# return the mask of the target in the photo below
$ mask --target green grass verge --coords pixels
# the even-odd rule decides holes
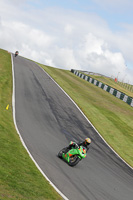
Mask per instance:
[[[10,54],[5,51],[0,49],[0,200],[7,200],[11,199],[15,200],[17,199],[26,200],[49,200],[47,199],[57,200],[62,199],[48,182],[42,175],[36,167],[30,158],[28,154],[24,148],[21,143],[18,135],[14,126],[12,114],[12,75],[11,58]],[[9,103],[9,109],[6,111],[6,107]]]
[[[124,102],[115,97],[109,93],[94,85],[80,78],[69,71],[50,67],[49,66],[39,65],[43,68],[50,74],[53,78],[70,96],[77,104],[96,128],[99,132],[105,139],[108,143],[122,158],[133,167],[133,108]]]

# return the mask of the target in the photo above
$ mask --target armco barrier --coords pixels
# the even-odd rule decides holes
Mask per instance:
[[[128,104],[132,107],[133,107],[133,98],[129,96],[128,96],[125,94],[121,92],[114,88],[112,88],[112,87],[105,84],[92,78],[92,77],[85,75],[80,72],[76,71],[78,70],[71,69],[71,72],[75,74],[77,76],[78,76],[83,79],[97,86],[113,95],[123,101]]]

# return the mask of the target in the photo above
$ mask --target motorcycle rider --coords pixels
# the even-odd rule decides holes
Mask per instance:
[[[15,53],[15,58],[19,53],[17,50]]]
[[[89,149],[89,145],[91,144],[91,139],[90,138],[86,138],[83,142],[78,143],[71,141],[69,145],[66,149],[65,153],[66,153],[71,149],[73,148],[71,147],[75,148],[79,148],[77,147],[82,146],[86,148],[86,153]]]

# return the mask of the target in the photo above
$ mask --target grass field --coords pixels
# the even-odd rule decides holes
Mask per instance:
[[[69,71],[54,68],[42,65],[39,65],[43,68],[51,75],[54,79],[71,97],[77,104],[96,128],[99,132],[105,139],[108,143],[122,158],[133,167],[133,108],[124,102],[98,87],[78,77]]]
[[[55,191],[51,185],[49,184],[38,170],[32,161],[24,148],[21,143],[18,135],[14,126],[12,114],[12,75],[11,62],[11,58],[10,54],[5,51],[0,49],[0,200],[10,200],[8,199],[17,200],[15,199],[24,200],[58,200],[62,199]],[[5,109],[9,103],[8,111]]]

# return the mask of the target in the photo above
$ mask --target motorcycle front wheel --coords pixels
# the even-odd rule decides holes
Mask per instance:
[[[74,156],[71,156],[69,160],[69,164],[70,166],[74,166],[77,165],[80,160],[80,158],[76,155],[72,155]]]
[[[62,155],[65,151],[67,147],[63,148],[63,149],[59,151],[58,156],[60,158],[62,158]]]

